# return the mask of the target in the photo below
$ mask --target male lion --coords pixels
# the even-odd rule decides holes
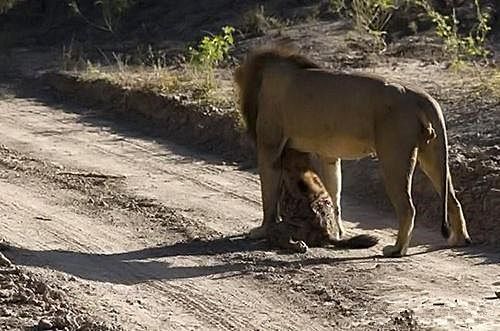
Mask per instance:
[[[268,238],[272,244],[276,244],[281,248],[287,249],[297,252],[306,252],[308,246],[322,246],[330,244],[337,247],[352,248],[366,248],[374,246],[378,241],[374,236],[360,235],[347,239],[340,239],[340,229],[338,225],[338,218],[335,214],[334,205],[330,196],[314,169],[311,161],[310,154],[297,151],[286,147],[282,155],[283,178],[279,208],[279,213],[282,221],[272,224],[275,228],[268,233]]]
[[[352,73],[337,73],[324,70],[294,50],[281,47],[272,47],[251,52],[234,74],[239,89],[242,113],[250,135],[255,139],[261,184],[264,217],[261,227],[251,230],[250,238],[264,237],[278,216],[277,207],[280,192],[281,172],[281,153],[286,146],[300,151],[317,154],[320,159],[320,175],[334,202],[334,208],[340,221],[340,196],[341,184],[340,159],[355,159],[371,154],[378,156],[387,192],[396,212],[400,224],[396,244],[384,247],[384,256],[400,256],[406,254],[414,223],[415,210],[411,195],[411,181],[417,159],[421,168],[431,180],[435,189],[441,195],[443,211],[441,232],[452,246],[468,244],[470,240],[461,206],[455,195],[448,166],[447,140],[444,119],[439,103],[421,89],[372,75]],[[449,211],[451,222],[451,232],[447,216]]]

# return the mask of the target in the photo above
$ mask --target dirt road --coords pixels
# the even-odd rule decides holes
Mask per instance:
[[[83,307],[96,317],[130,330],[248,330],[415,329],[428,326],[448,330],[500,330],[500,299],[495,299],[495,290],[500,292],[500,254],[483,247],[459,250],[446,249],[437,231],[417,226],[410,256],[399,259],[380,258],[381,247],[394,241],[394,217],[369,208],[351,198],[343,199],[344,213],[350,233],[369,232],[381,237],[381,243],[371,250],[347,251],[328,249],[311,249],[308,253],[287,255],[270,250],[262,243],[248,242],[236,236],[259,224],[260,212],[259,184],[256,174],[223,163],[216,158],[158,139],[145,123],[123,122],[92,109],[83,109],[46,98],[16,97],[14,92],[3,89],[0,106],[0,234],[12,247],[4,254],[14,262],[37,274],[47,282],[63,287],[75,305]]]

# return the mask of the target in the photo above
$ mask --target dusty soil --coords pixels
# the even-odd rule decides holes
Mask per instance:
[[[56,330],[105,331],[122,330],[118,326],[102,322],[90,317],[87,312],[83,312],[81,307],[76,307],[66,295],[65,288],[59,284],[52,285],[32,273],[18,267],[8,266],[1,266],[0,271],[0,326],[2,330]]]
[[[312,249],[304,255],[288,255],[268,249],[264,243],[247,241],[238,236],[259,223],[260,215],[259,185],[256,175],[224,164],[216,158],[154,137],[141,122],[124,122],[92,108],[81,108],[49,98],[40,93],[16,95],[16,90],[5,86],[0,104],[0,182],[1,234],[10,245],[5,255],[26,272],[34,273],[47,286],[64,289],[71,307],[85,307],[85,317],[129,330],[252,329],[280,330],[327,329],[376,329],[393,330],[435,327],[445,329],[494,329],[500,326],[500,312],[495,294],[500,276],[500,255],[482,246],[453,250],[444,248],[438,233],[418,226],[409,257],[393,260],[380,258],[381,247],[394,240],[393,217],[351,199],[343,202],[350,233],[369,232],[381,237],[381,244],[369,250],[355,251]],[[48,312],[33,311],[29,319],[15,315],[16,325],[31,326]]]

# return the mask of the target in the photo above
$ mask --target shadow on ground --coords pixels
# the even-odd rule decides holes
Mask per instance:
[[[56,270],[88,280],[121,284],[134,284],[152,280],[170,280],[214,276],[226,277],[237,276],[260,271],[265,271],[267,267],[280,268],[301,268],[305,266],[326,265],[333,265],[344,262],[357,263],[404,263],[408,258],[394,259],[384,259],[379,255],[360,257],[319,257],[306,254],[291,254],[282,259],[257,253],[269,250],[269,246],[262,241],[257,242],[235,237],[225,237],[211,240],[196,240],[181,242],[170,245],[146,248],[122,253],[108,254],[88,253],[63,250],[32,250],[10,246],[6,247],[6,255],[18,265],[47,268]],[[470,247],[460,251],[463,255],[476,256],[482,256],[481,247]],[[181,265],[187,261],[181,258],[188,256],[204,256],[203,260],[192,261],[193,265]],[[492,254],[492,259],[483,263],[500,263],[500,256]],[[415,255],[425,254],[434,251],[443,249],[443,247],[435,247]],[[217,256],[217,259],[210,260],[209,256]],[[198,261],[203,261],[201,266]]]
[[[150,280],[168,280],[183,279],[218,275],[223,277],[227,276],[242,275],[257,270],[262,270],[268,267],[286,267],[333,264],[345,261],[372,261],[375,256],[358,258],[312,257],[305,255],[290,255],[291,260],[286,261],[268,258],[259,258],[257,254],[245,254],[246,258],[231,257],[230,253],[249,253],[268,250],[268,246],[263,242],[254,242],[243,239],[220,238],[212,240],[195,240],[168,245],[115,254],[86,253],[62,250],[31,250],[7,245],[5,254],[17,265],[47,268],[64,272],[84,279],[121,284],[132,284],[144,282]],[[176,257],[197,256],[216,256],[226,255],[227,258],[209,259],[203,259],[203,265],[175,265]],[[159,259],[172,258],[168,261]]]

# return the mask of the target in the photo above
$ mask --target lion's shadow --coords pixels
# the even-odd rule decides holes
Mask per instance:
[[[271,250],[269,245],[263,241],[257,242],[239,238],[224,237],[210,240],[195,240],[179,242],[174,244],[147,248],[125,252],[109,254],[92,253],[63,250],[32,250],[8,245],[5,254],[17,265],[46,268],[63,272],[83,279],[120,284],[134,284],[152,280],[170,280],[212,276],[227,277],[246,274],[257,268],[276,267],[293,267],[297,265],[304,266],[341,263],[345,261],[372,262],[376,256],[360,257],[316,257],[309,254],[291,254],[281,258],[257,253]],[[202,263],[199,259],[182,259],[190,256],[198,256],[203,257]],[[183,261],[178,265],[177,260]]]

